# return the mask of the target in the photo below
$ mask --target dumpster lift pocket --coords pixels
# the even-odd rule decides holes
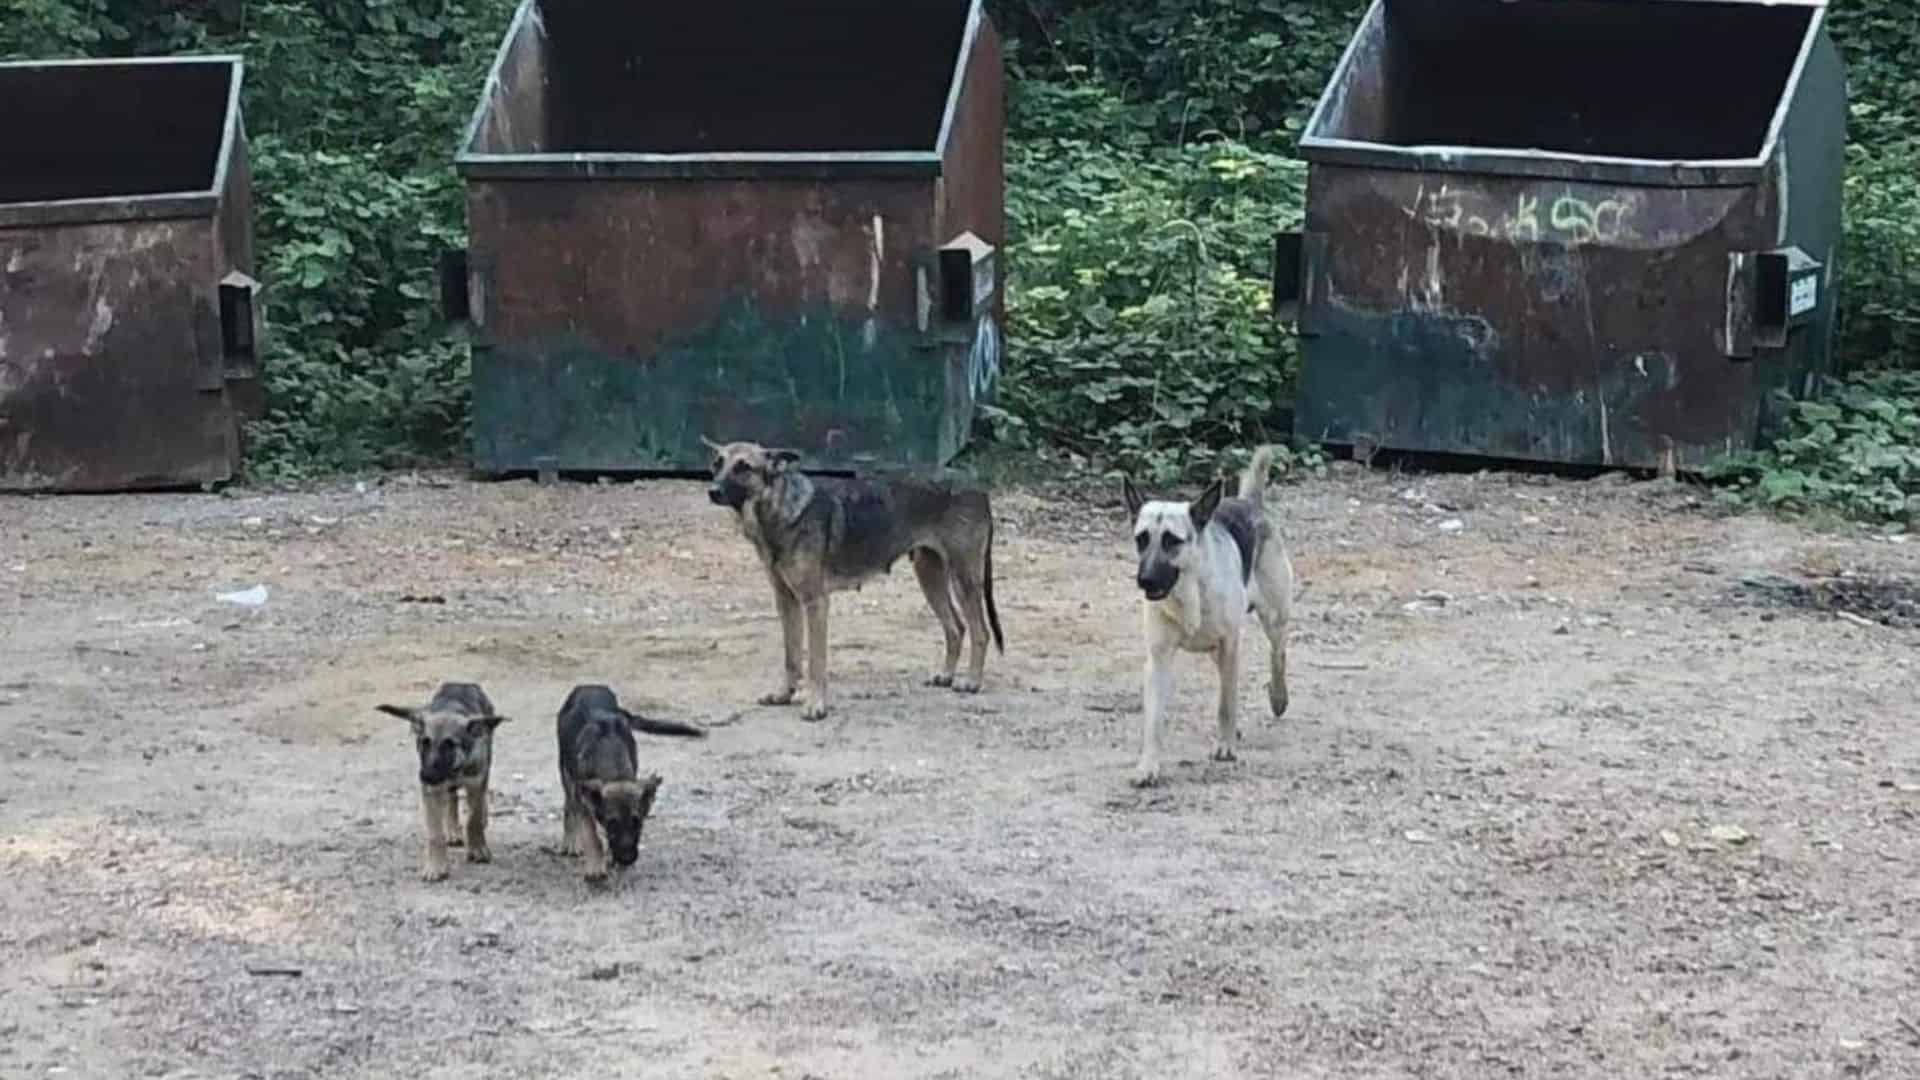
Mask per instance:
[[[225,369],[224,376],[229,379],[250,378],[256,374],[258,341],[261,316],[257,303],[259,284],[246,274],[235,271],[222,279],[218,286],[222,353]]]
[[[1808,324],[1819,307],[1822,263],[1795,246],[1761,252],[1737,252],[1729,255],[1725,305],[1724,352],[1731,359],[1750,360],[1757,348],[1776,349],[1785,347],[1792,330]]]
[[[467,249],[447,249],[440,254],[438,271],[442,313],[445,320],[450,323],[460,323],[470,321],[471,317],[470,290],[468,272],[469,258]]]
[[[443,250],[439,258],[438,272],[442,314],[448,325],[465,325],[476,334],[475,340],[479,342],[487,327],[488,296],[492,286],[492,262],[489,256],[475,256],[466,248]]]
[[[1283,231],[1275,235],[1272,270],[1272,315],[1276,320],[1294,322],[1297,334],[1312,337],[1317,331],[1314,315],[1325,296],[1324,281],[1328,240],[1327,233],[1316,231]]]

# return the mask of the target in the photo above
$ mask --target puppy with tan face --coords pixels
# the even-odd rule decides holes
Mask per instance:
[[[918,582],[944,633],[943,663],[927,682],[968,694],[981,690],[989,636],[1004,653],[1004,642],[993,597],[991,506],[984,491],[958,489],[944,482],[903,475],[880,478],[811,478],[799,469],[800,453],[747,442],[718,443],[703,439],[713,452],[709,500],[734,512],[744,535],[753,543],[773,590],[783,634],[784,667],[781,685],[759,699],[762,705],[786,705],[800,693],[803,719],[816,720],[827,715],[827,619],[830,594],[887,574],[902,555],[910,559]],[[957,674],[958,659],[970,635],[971,651],[968,672]]]
[[[1146,652],[1142,749],[1133,782],[1142,786],[1159,783],[1162,775],[1160,743],[1166,709],[1172,697],[1172,656],[1180,651],[1209,653],[1214,658],[1220,685],[1213,759],[1234,760],[1238,742],[1238,684],[1241,667],[1241,635],[1250,614],[1256,615],[1270,645],[1269,701],[1275,718],[1287,711],[1286,642],[1293,587],[1292,566],[1277,523],[1264,500],[1264,485],[1274,457],[1270,448],[1261,448],[1240,478],[1237,496],[1225,498],[1223,483],[1217,479],[1191,502],[1146,499],[1126,479],[1123,494],[1133,522],[1133,539],[1137,554],[1136,583],[1141,592]]]
[[[459,805],[461,791],[466,793],[467,813],[465,836],[468,862],[483,863],[492,861],[486,835],[493,731],[507,719],[496,714],[493,705],[479,686],[470,683],[443,683],[425,707],[407,707],[385,704],[377,706],[378,711],[409,721],[415,743],[425,836],[420,875],[427,881],[439,881],[449,876],[448,847],[459,843],[460,824]]]

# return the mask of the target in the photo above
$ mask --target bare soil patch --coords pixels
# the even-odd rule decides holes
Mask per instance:
[[[819,725],[752,703],[777,672],[778,625],[753,555],[694,482],[539,486],[411,476],[300,493],[0,500],[0,1075],[30,1077],[645,1077],[1920,1076],[1920,774],[1912,597],[1920,545],[1707,514],[1684,487],[1491,475],[1420,477],[1351,471],[1278,489],[1300,578],[1291,715],[1277,723],[1251,708],[1241,762],[1206,762],[1212,690],[1204,660],[1181,666],[1165,788],[1126,786],[1138,739],[1140,659],[1130,549],[1117,509],[1025,488],[997,494],[996,593],[1009,642],[978,697],[924,687],[940,638],[908,572],[838,599],[832,616],[835,713]],[[552,716],[571,685],[602,680],[648,710],[713,726],[709,740],[646,742],[666,781],[638,868],[613,890],[593,891],[561,857]],[[419,825],[405,728],[371,706],[426,696],[440,679],[478,680],[511,720],[498,734],[491,866],[458,864],[445,884],[415,879]],[[257,584],[269,597],[254,609],[215,599]],[[1769,574],[1793,587],[1757,594],[1739,583]],[[1256,669],[1242,700],[1264,701]]]

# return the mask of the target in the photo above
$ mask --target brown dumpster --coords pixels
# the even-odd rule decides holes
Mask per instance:
[[[257,400],[249,180],[239,101],[242,66],[237,56],[0,63],[0,260],[0,489],[19,491],[100,491],[196,485],[230,479],[238,467],[241,404]]]
[[[976,404],[991,392],[1002,354],[995,253],[1003,238],[1003,75],[999,41],[978,0],[850,0],[826,6],[711,0],[696,4],[524,0],[506,36],[456,163],[467,184],[470,247],[443,282],[451,315],[471,319],[475,465],[483,472],[700,470],[708,459],[700,437],[751,439],[800,449],[808,466],[945,463],[964,445]]]

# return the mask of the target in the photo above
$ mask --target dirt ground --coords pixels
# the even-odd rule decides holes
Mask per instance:
[[[0,1074],[9,1077],[1567,1077],[1920,1076],[1919,630],[1783,601],[1786,581],[1920,579],[1920,543],[1714,515],[1681,485],[1467,474],[1423,477],[1351,469],[1277,489],[1300,578],[1290,716],[1264,714],[1264,669],[1248,672],[1242,760],[1209,763],[1210,664],[1182,664],[1164,788],[1127,785],[1138,743],[1140,647],[1129,543],[1117,510],[1025,489],[998,492],[997,595],[1009,645],[977,697],[924,687],[939,635],[906,568],[834,605],[835,713],[819,725],[752,702],[776,677],[779,645],[771,602],[748,548],[695,482],[552,486],[407,475],[307,492],[0,500]],[[570,685],[603,680],[649,711],[713,726],[710,740],[642,743],[666,782],[636,870],[596,891],[560,856],[553,714]],[[440,679],[479,680],[511,720],[497,739],[491,866],[456,862],[449,882],[418,881],[418,815],[407,731],[372,705],[423,700]],[[259,583],[269,595],[257,609],[215,599]]]

